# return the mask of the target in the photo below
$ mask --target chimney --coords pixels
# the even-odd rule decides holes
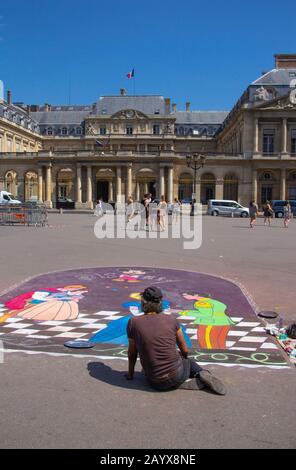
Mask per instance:
[[[51,110],[51,105],[47,103],[45,103],[45,110],[46,112],[50,112]]]
[[[172,105],[172,113],[176,113],[177,110],[177,106],[174,102]]]
[[[165,103],[165,114],[170,114],[170,98],[166,98],[164,99]]]
[[[12,92],[9,90],[7,92],[7,101],[8,105],[11,105]]]
[[[191,103],[190,102],[186,102],[186,111],[189,112],[190,110],[190,105]]]
[[[275,59],[275,68],[278,69],[283,69],[296,68],[296,54],[276,54],[274,55]]]
[[[125,96],[126,94],[126,89],[122,88],[120,90],[120,96]]]

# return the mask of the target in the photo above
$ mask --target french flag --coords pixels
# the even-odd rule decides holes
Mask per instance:
[[[127,74],[127,78],[130,79],[134,77],[134,69],[132,69],[132,71]]]

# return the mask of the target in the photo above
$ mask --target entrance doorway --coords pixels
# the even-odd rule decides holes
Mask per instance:
[[[97,181],[97,200],[101,198],[104,202],[108,202],[108,185],[109,185],[108,181]]]

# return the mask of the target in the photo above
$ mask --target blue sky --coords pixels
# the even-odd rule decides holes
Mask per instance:
[[[87,104],[95,102],[100,95],[118,94],[120,88],[125,87],[129,94],[133,93],[132,81],[125,76],[134,66],[136,94],[160,94],[176,102],[179,110],[184,109],[186,101],[190,101],[193,109],[230,109],[250,82],[257,78],[263,70],[268,70],[274,67],[274,53],[296,53],[295,20],[296,2],[288,0],[282,3],[269,0],[242,2],[237,1],[163,0],[103,0],[15,0],[11,2],[0,3],[0,77],[4,82],[6,91],[9,87],[13,93],[13,101],[22,101],[32,104],[69,104]]]

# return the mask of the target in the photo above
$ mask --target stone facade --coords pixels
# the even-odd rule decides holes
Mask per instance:
[[[100,197],[109,202],[122,201],[130,195],[138,201],[149,191],[157,198],[164,194],[169,203],[175,198],[188,199],[194,192],[197,199],[204,203],[211,198],[233,199],[247,205],[252,198],[261,205],[271,199],[296,199],[296,101],[295,97],[296,55],[276,55],[276,68],[264,74],[250,85],[230,112],[220,111],[191,111],[188,102],[185,111],[178,111],[175,105],[170,103],[170,99],[159,96],[126,96],[122,90],[119,96],[101,97],[96,104],[83,106],[63,106],[11,104],[10,95],[6,101],[0,102],[0,188],[12,191],[17,198],[24,200],[37,199],[46,203],[48,207],[55,207],[59,198],[69,198],[75,201],[75,208],[92,208],[96,200]],[[186,163],[186,155],[198,153],[207,156],[205,166],[197,172],[195,188],[193,171]]]

